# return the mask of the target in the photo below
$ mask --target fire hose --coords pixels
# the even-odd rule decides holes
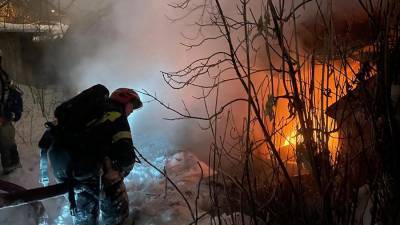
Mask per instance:
[[[13,189],[13,191],[6,193],[0,193],[0,209],[34,202],[61,195],[67,193],[69,189],[67,184],[63,183],[52,185],[45,187],[41,187],[27,190],[17,185],[7,182],[0,180],[0,189],[3,190],[8,187],[18,187],[18,189]]]
[[[0,209],[19,206],[26,204],[30,204],[34,210],[36,214],[37,222],[39,225],[39,221],[44,218],[47,218],[43,204],[38,201],[57,196],[64,194],[68,192],[68,185],[64,183],[31,189],[28,190],[20,186],[6,181],[0,180],[0,190],[6,193],[0,193]]]

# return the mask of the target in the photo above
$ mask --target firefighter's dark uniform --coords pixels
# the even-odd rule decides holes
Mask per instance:
[[[18,90],[9,84],[8,75],[0,68],[1,83],[0,87],[0,91],[1,95],[0,99],[0,147],[1,163],[3,167],[3,173],[7,174],[19,167],[21,167],[19,156],[15,139],[15,129],[13,123],[20,119],[23,108],[21,94]]]
[[[2,63],[2,57],[0,52],[0,147],[1,163],[3,167],[3,173],[7,174],[11,172],[21,165],[19,161],[19,157],[17,149],[17,145],[15,143],[15,130],[13,122],[17,121],[21,118],[22,106],[22,102],[21,93],[17,89],[10,85],[11,81],[9,75],[3,69],[1,65]]]
[[[74,218],[74,224],[79,225],[96,225],[100,216],[102,223],[100,224],[113,225],[122,224],[129,212],[129,203],[123,179],[132,169],[135,161],[135,157],[129,124],[127,120],[123,106],[118,103],[112,102],[107,107],[107,109],[102,118],[95,120],[89,125],[91,128],[87,134],[80,136],[86,140],[80,140],[80,145],[84,142],[84,146],[74,147],[80,149],[84,148],[85,152],[90,153],[81,155],[78,151],[72,151],[76,156],[72,155],[71,165],[72,171],[71,175],[77,183],[75,187],[76,211]],[[53,162],[69,156],[66,154],[60,154],[60,149],[65,148],[70,148],[73,146],[64,146],[55,142],[49,151],[49,156],[56,176],[61,180],[68,172],[59,169],[60,176],[57,175],[57,169],[53,166],[59,164]],[[106,161],[111,163],[112,169],[105,167]]]

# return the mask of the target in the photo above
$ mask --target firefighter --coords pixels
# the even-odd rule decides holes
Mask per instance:
[[[127,217],[129,212],[129,206],[128,197],[124,182],[124,177],[128,175],[133,168],[136,157],[132,140],[130,128],[127,118],[133,111],[142,107],[142,103],[138,95],[134,90],[126,88],[119,88],[112,93],[107,103],[102,117],[92,122],[91,129],[85,132],[85,135],[79,135],[86,140],[80,139],[79,143],[69,145],[70,141],[62,142],[57,142],[57,137],[49,148],[49,157],[55,175],[58,181],[64,182],[73,179],[73,194],[69,196],[71,207],[74,211],[73,216],[74,225],[95,225],[100,223],[107,225],[117,225],[122,224]],[[91,154],[84,155],[82,149],[78,151],[65,151],[62,149],[71,148],[79,148],[79,146],[85,148],[84,151]],[[61,168],[73,168],[71,169],[59,169]]]
[[[21,116],[23,110],[22,99],[22,92],[17,87],[13,85],[8,75],[1,66],[2,58],[0,50],[0,148],[1,162],[3,169],[3,174],[8,174],[16,169],[21,167],[19,156],[15,139],[15,129],[13,123],[19,120]]]

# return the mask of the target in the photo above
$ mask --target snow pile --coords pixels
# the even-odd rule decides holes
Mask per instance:
[[[134,171],[127,177],[127,187],[131,204],[132,216],[138,225],[153,224],[161,225],[166,224],[173,225],[190,224],[193,220],[189,208],[184,199],[173,186],[159,172],[143,163],[134,167]],[[167,176],[174,182],[187,200],[194,214],[196,213],[196,198],[197,200],[197,211],[199,216],[209,209],[210,205],[208,199],[208,187],[204,185],[199,185],[200,180],[203,179],[203,184],[205,178],[212,172],[208,166],[203,162],[199,161],[196,156],[186,151],[180,151],[167,158],[159,157],[155,164],[157,167],[166,172]]]
[[[47,33],[52,35],[56,38],[61,38],[69,28],[69,25],[61,23],[51,24],[26,24],[6,23],[1,23],[0,28],[0,32],[16,32],[37,33]]]

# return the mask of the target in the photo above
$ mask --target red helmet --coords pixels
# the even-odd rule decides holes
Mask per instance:
[[[142,107],[143,105],[138,94],[133,90],[128,88],[118,88],[112,93],[110,97],[111,99],[124,105],[131,103],[133,104],[133,109],[137,109]]]

